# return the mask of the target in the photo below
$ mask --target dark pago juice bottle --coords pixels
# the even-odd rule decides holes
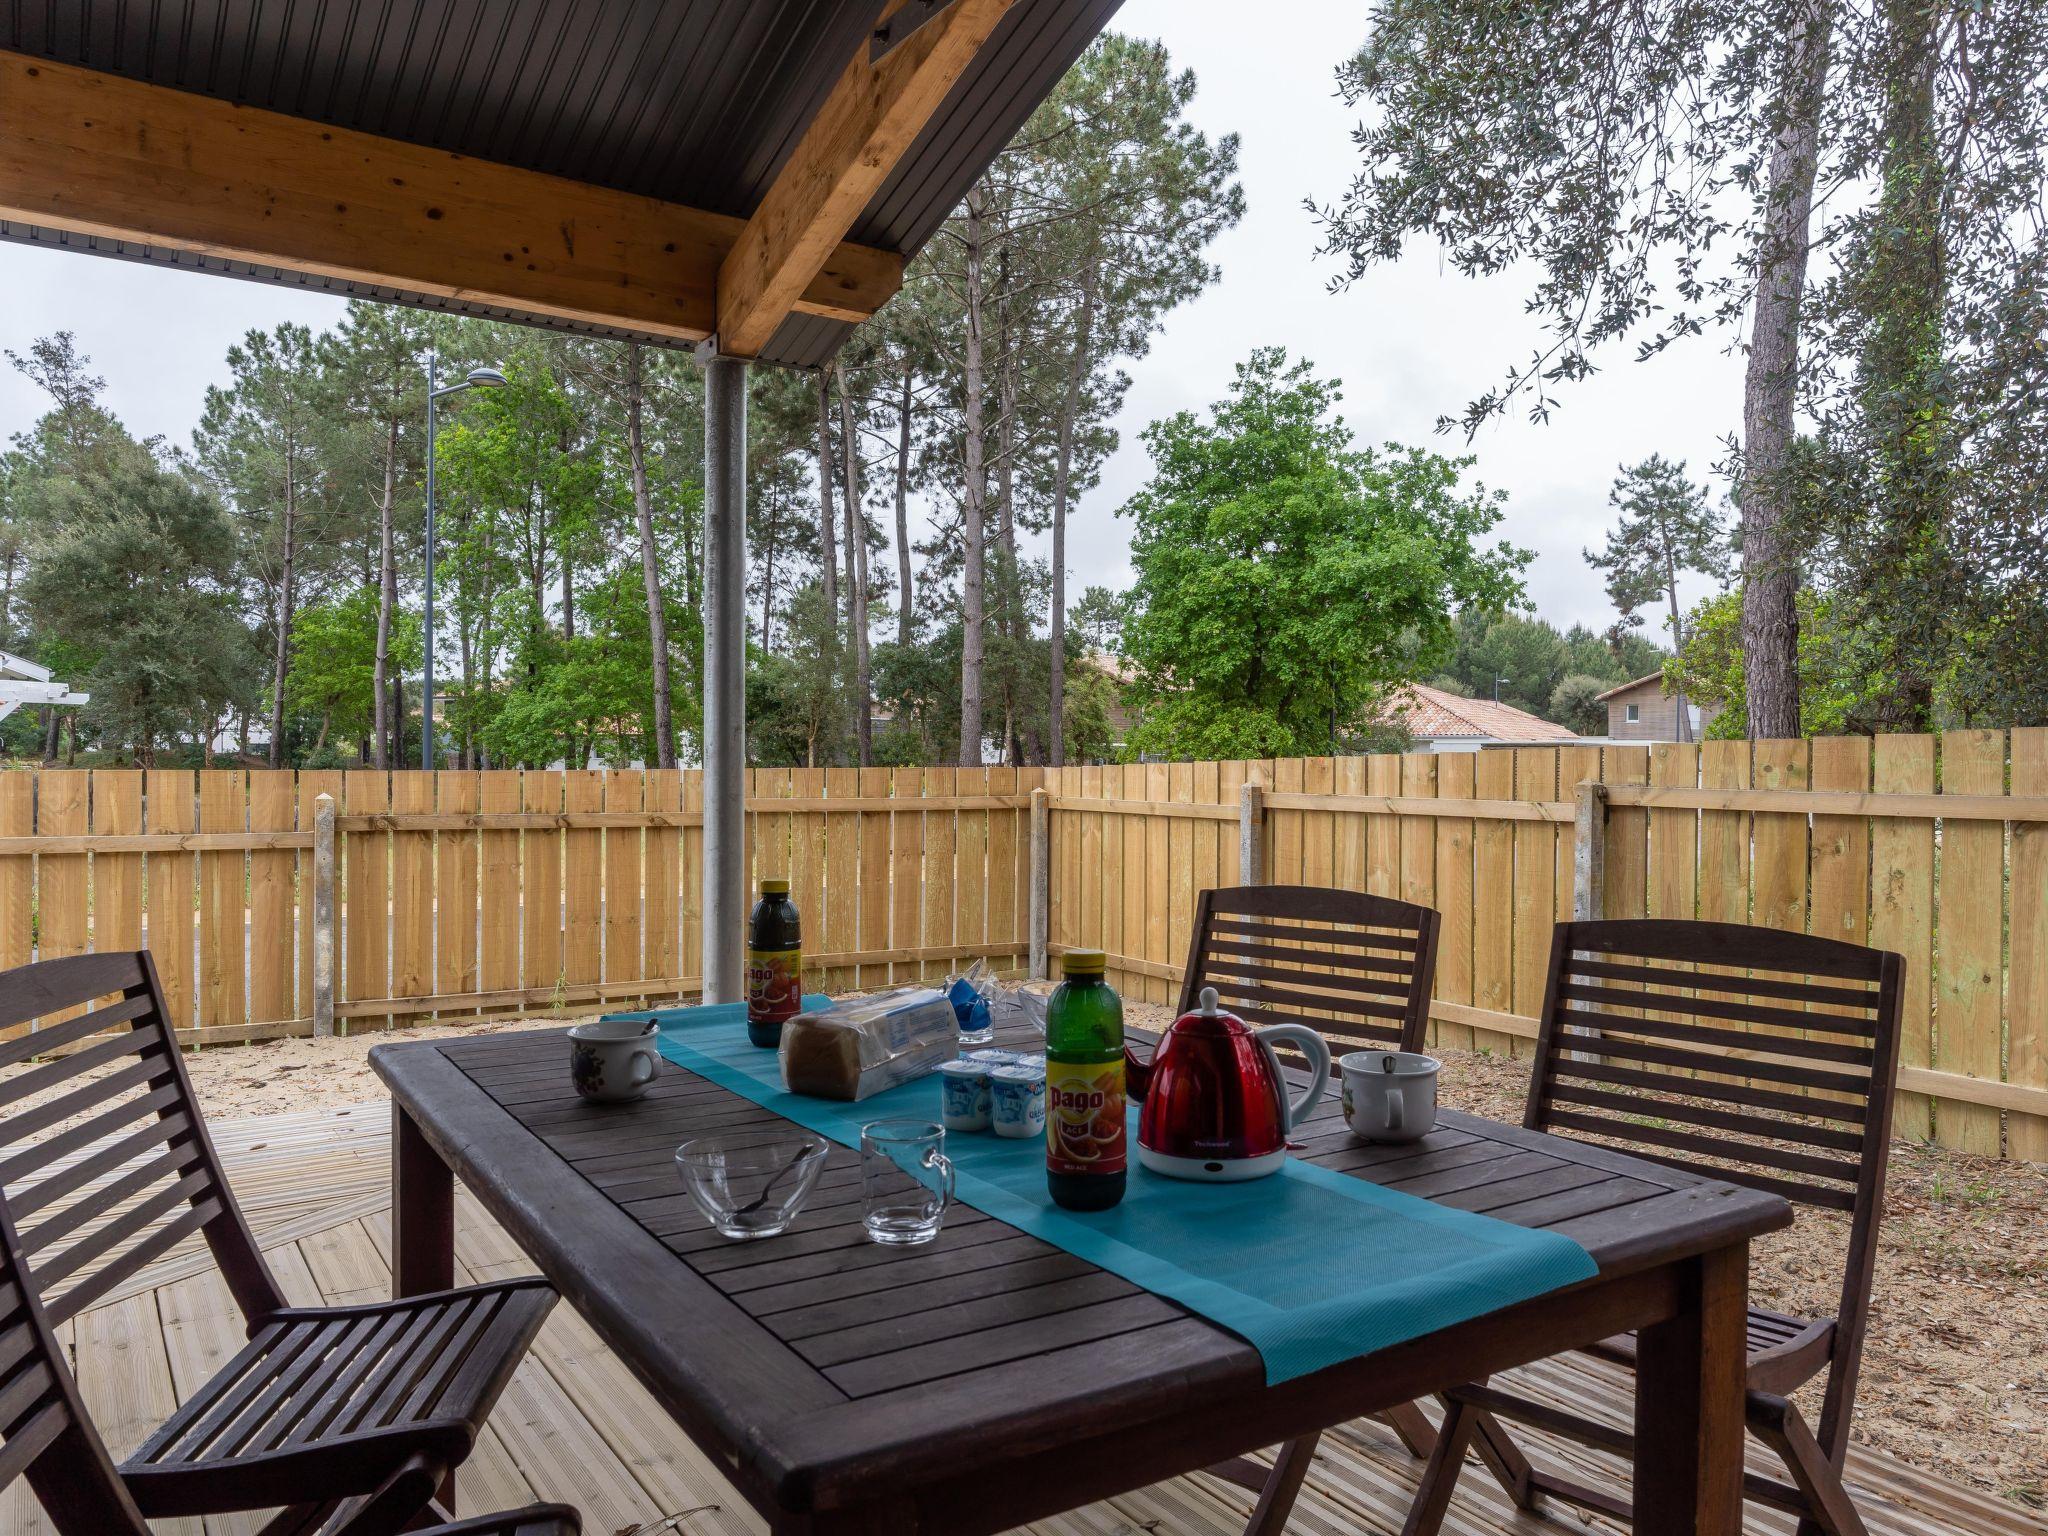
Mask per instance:
[[[1125,1192],[1127,1162],[1122,1008],[1119,996],[1105,981],[1105,954],[1099,950],[1068,950],[1062,958],[1063,980],[1048,1002],[1046,1042],[1047,1106],[1047,1164],[1049,1191],[1056,1205],[1075,1210],[1103,1210],[1119,1203]]]
[[[755,1046],[773,1048],[779,1045],[782,1025],[801,1010],[801,945],[799,912],[788,895],[789,885],[787,879],[763,879],[760,898],[752,909],[748,933],[747,1018],[749,1039]]]

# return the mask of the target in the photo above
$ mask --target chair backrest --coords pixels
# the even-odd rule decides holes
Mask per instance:
[[[1347,890],[1304,886],[1248,886],[1203,890],[1198,900],[1181,998],[1183,1012],[1194,1006],[1202,987],[1215,987],[1221,1003],[1254,1024],[1297,1021],[1318,1029],[1335,1043],[1420,1050],[1426,1037],[1440,915],[1433,908]]]
[[[41,962],[0,973],[0,1033],[38,1018],[58,1020],[0,1042],[0,1069],[31,1065],[0,1082],[0,1202],[14,1227],[28,1286],[54,1328],[110,1293],[196,1231],[204,1235],[251,1332],[284,1304],[223,1175],[180,1056],[156,971],[147,952],[115,952]]]
[[[55,1331],[196,1231],[203,1233],[252,1330],[284,1303],[223,1178],[178,1051],[155,970],[147,953],[117,952],[46,961],[0,973],[0,1032],[54,1019],[0,1042],[0,1068],[12,1072],[0,1085],[0,1437],[0,1488],[26,1473],[46,1511],[67,1536],[147,1532],[85,1410]]]
[[[1559,923],[1554,934],[1536,1061],[1524,1118],[1531,1129],[1623,1145],[1635,1155],[1779,1194],[1793,1202],[1848,1213],[1849,1235],[1830,1382],[1819,1435],[1829,1447],[1845,1434],[1871,1289],[1897,1068],[1903,959],[1896,954],[1835,940],[1742,925],[1672,920]]]

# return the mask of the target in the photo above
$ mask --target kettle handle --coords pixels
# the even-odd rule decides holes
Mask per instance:
[[[1277,1040],[1295,1044],[1307,1056],[1313,1076],[1308,1087],[1286,1104],[1285,1129],[1289,1132],[1306,1118],[1320,1100],[1328,1085],[1332,1059],[1328,1044],[1318,1032],[1302,1024],[1284,1023],[1259,1028],[1254,1032],[1275,1068],[1275,1077],[1285,1090],[1285,1080],[1279,1071],[1277,1058],[1273,1055],[1272,1042]]]

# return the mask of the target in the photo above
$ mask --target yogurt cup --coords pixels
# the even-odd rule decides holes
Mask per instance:
[[[998,1136],[1017,1139],[1043,1138],[1046,1124],[1046,1074],[1042,1064],[1035,1067],[1019,1063],[996,1067],[989,1074],[993,1128]]]
[[[992,1103],[989,1069],[983,1064],[966,1060],[942,1062],[937,1069],[942,1095],[941,1123],[948,1131],[971,1132],[987,1130],[991,1125]]]

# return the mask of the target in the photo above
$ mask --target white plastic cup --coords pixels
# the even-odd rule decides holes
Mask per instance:
[[[942,1063],[937,1069],[942,1095],[941,1122],[946,1130],[954,1132],[978,1132],[988,1130],[991,1124],[992,1106],[989,1067],[966,1059]]]
[[[993,1129],[999,1137],[1019,1139],[1044,1138],[1046,1123],[1046,1074],[1043,1065],[1035,1067],[1019,1063],[994,1068],[989,1075]]]

